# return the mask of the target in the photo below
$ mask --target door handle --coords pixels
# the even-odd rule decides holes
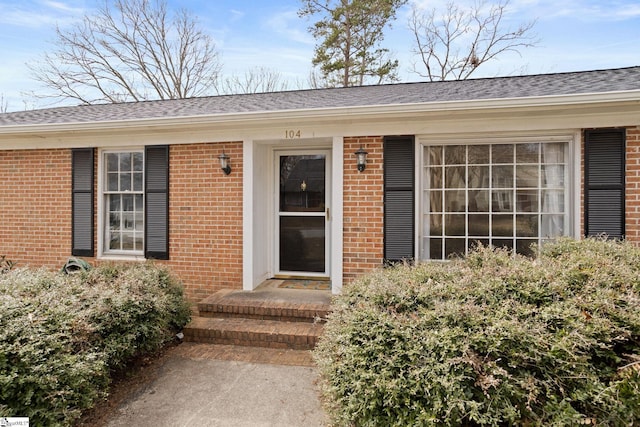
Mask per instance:
[[[329,221],[330,221],[330,210],[327,206],[326,211],[326,220]]]

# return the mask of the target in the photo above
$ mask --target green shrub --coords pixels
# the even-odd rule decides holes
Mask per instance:
[[[189,320],[189,306],[184,298],[180,284],[164,269],[147,263],[123,266],[107,265],[85,272],[69,275],[42,270],[15,269],[0,277],[0,416],[29,416],[32,425],[70,425],[99,399],[106,396],[112,371],[123,366],[134,357],[158,349],[166,343]]]
[[[375,272],[346,287],[344,293],[336,298],[323,337],[313,354],[321,372],[324,399],[330,416],[337,425],[405,426],[410,425],[634,425],[640,423],[640,251],[630,244],[592,239],[577,241],[567,240],[545,245],[536,259],[513,256],[505,251],[480,248],[465,259],[442,263],[424,263],[413,267],[405,265]]]

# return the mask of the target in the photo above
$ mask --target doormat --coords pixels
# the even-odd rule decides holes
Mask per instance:
[[[331,290],[331,285],[330,281],[322,280],[313,280],[291,279],[283,280],[282,283],[277,286],[280,288],[295,289],[318,290]]]

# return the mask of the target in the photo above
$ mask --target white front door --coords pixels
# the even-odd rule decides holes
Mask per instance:
[[[295,151],[276,151],[275,156],[277,181],[276,186],[277,193],[275,234],[276,248],[275,270],[279,276],[329,277],[329,265],[330,255],[330,193],[330,150],[297,150]]]

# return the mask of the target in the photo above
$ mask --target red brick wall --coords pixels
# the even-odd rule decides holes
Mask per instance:
[[[344,224],[343,259],[344,281],[347,283],[363,273],[381,266],[384,254],[383,245],[383,137],[352,137],[344,139]],[[362,172],[357,171],[356,157],[353,153],[358,150],[361,146],[368,152],[366,169]]]
[[[58,150],[20,150],[0,151],[0,255],[5,255],[20,265],[43,266],[60,269],[71,253],[71,151],[66,149]]]
[[[165,262],[183,281],[190,299],[198,300],[220,288],[242,288],[242,143],[177,145],[170,147],[170,261]],[[71,149],[47,150],[0,151],[0,253],[20,265],[43,266],[58,270],[71,255]],[[232,173],[227,177],[219,167],[218,156],[223,150],[231,157]],[[92,264],[96,259],[88,259]]]
[[[626,237],[628,240],[640,243],[640,126],[627,128],[626,135],[626,191],[625,195],[626,203],[626,224],[625,222]]]
[[[167,263],[185,284],[189,298],[193,300],[199,300],[217,290],[225,288],[242,289],[242,193],[242,142],[233,143],[176,145],[170,147],[170,259]],[[223,151],[230,156],[231,174],[226,176],[219,166],[218,157]]]

